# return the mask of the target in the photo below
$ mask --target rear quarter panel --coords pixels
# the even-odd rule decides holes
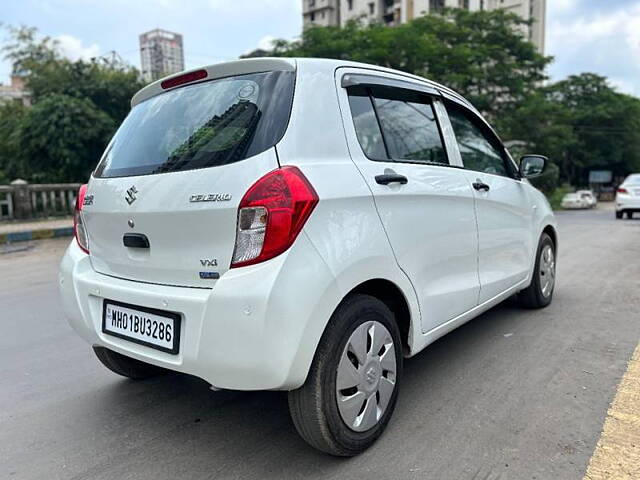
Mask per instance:
[[[350,156],[345,136],[334,78],[336,64],[318,61],[311,64],[299,62],[292,112],[289,127],[277,148],[280,165],[297,165],[317,191],[320,201],[304,228],[304,232],[325,262],[335,278],[335,297],[325,299],[333,311],[350,291],[365,281],[378,278],[389,280],[399,287],[407,300],[411,316],[411,338],[420,333],[420,314],[414,289],[405,274],[398,266],[376,210],[372,194]],[[328,318],[321,320],[326,324]]]

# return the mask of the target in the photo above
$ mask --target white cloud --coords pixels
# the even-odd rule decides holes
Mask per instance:
[[[552,0],[554,4],[553,7],[562,12],[571,10],[577,6],[577,0]]]
[[[100,48],[96,43],[86,46],[83,45],[81,40],[69,34],[61,34],[53,38],[57,43],[57,48],[62,55],[73,61],[80,60],[88,60],[99,55],[100,53]]]
[[[261,38],[258,42],[257,47],[259,49],[266,50],[270,50],[273,48],[273,44],[276,39],[274,36],[270,35],[266,35]]]
[[[640,94],[640,85],[635,79],[640,78],[640,3],[615,9],[595,11],[593,13],[581,12],[577,5],[572,12],[564,12],[564,16],[556,12],[550,12],[547,36],[548,53],[556,57],[557,63],[551,68],[563,76],[569,73],[578,73],[582,71],[592,71],[611,77],[611,83],[621,91],[629,93]],[[572,0],[562,0],[562,3],[568,3]]]
[[[291,9],[301,14],[302,4],[301,0],[213,0],[209,0],[209,5],[213,11],[219,14],[227,14],[232,13],[236,18],[249,17],[254,17],[269,12],[286,9]]]

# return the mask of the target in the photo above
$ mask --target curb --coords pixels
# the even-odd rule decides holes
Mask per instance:
[[[11,243],[52,238],[73,236],[73,227],[60,227],[62,228],[48,229],[41,229],[29,231],[17,232],[13,232],[4,234],[0,234],[0,244],[5,243]]]

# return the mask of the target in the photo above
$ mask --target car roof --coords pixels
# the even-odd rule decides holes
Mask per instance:
[[[474,106],[462,96],[450,88],[425,78],[390,68],[358,62],[343,60],[316,58],[263,57],[237,60],[204,66],[176,73],[162,78],[144,87],[133,96],[131,102],[132,107],[154,96],[155,96],[171,89],[162,89],[161,82],[193,72],[203,70],[208,71],[207,80],[237,75],[270,71],[295,71],[299,65],[304,65],[304,71],[313,70],[314,66],[321,67],[332,66],[336,69],[341,68],[358,68],[402,76],[415,81],[426,84],[448,94],[477,112]]]

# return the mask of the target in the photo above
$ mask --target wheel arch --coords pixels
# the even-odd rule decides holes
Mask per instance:
[[[399,286],[389,280],[381,278],[375,278],[363,282],[353,288],[344,296],[343,301],[355,294],[365,294],[373,296],[384,303],[393,313],[400,331],[402,342],[403,353],[406,357],[411,352],[412,330],[412,323],[411,312],[408,300]]]
[[[556,254],[557,256],[558,246],[558,241],[557,232],[553,225],[549,224],[543,228],[542,233],[546,233],[551,239],[554,245]]]

